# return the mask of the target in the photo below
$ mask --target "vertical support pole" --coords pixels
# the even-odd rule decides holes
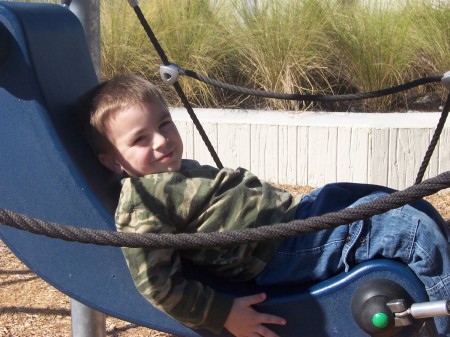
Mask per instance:
[[[70,0],[63,1],[63,5],[69,6],[70,10],[78,17],[83,27],[94,68],[98,79],[101,79],[101,45],[100,22],[100,7],[99,0]],[[106,337],[106,319],[104,314],[93,309],[71,298],[71,310],[72,332],[72,337]]]
[[[101,77],[101,44],[100,21],[100,5],[99,0],[72,0],[70,3],[70,9],[79,19],[83,27],[91,56],[97,77],[99,80]]]
[[[72,333],[72,337],[106,337],[106,323],[105,314],[94,310],[87,306],[71,298],[71,313]]]

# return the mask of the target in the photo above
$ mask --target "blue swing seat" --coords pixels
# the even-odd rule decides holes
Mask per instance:
[[[115,177],[102,168],[76,130],[75,109],[77,99],[98,83],[88,51],[82,27],[76,16],[63,6],[47,4],[0,2],[0,146],[1,150],[0,171],[0,207],[47,221],[68,225],[115,231],[113,213],[117,201],[119,185]],[[129,274],[125,261],[119,248],[83,244],[44,237],[0,225],[0,237],[7,245],[33,272],[68,296],[100,312],[143,326],[181,336],[210,336],[210,332],[188,328],[153,307],[137,291]],[[375,260],[317,284],[262,289],[252,284],[231,285],[187,266],[187,273],[230,295],[250,294],[264,290],[269,294],[269,300],[261,306],[261,310],[282,315],[289,322],[286,327],[273,327],[281,336],[367,336],[354,319],[351,308],[358,288],[374,280],[391,280],[405,290],[410,303],[427,301],[427,296],[421,283],[405,265],[393,261]],[[397,336],[413,336],[423,322],[415,321],[411,325],[395,330]],[[377,329],[373,335],[380,335]],[[381,329],[382,335],[389,336]]]

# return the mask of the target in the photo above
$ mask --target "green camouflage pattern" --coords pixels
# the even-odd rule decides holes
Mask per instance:
[[[184,233],[226,231],[260,226],[289,221],[293,219],[297,202],[291,194],[262,181],[245,169],[218,169],[208,166],[201,166],[196,161],[184,160],[180,172],[168,172],[124,179],[120,200],[116,213],[116,224],[118,231],[134,233]],[[203,266],[216,275],[235,281],[245,281],[253,278],[261,272],[278,247],[279,241],[245,244],[226,248],[216,247],[194,250],[153,249],[139,248],[123,248],[123,252],[132,276],[139,291],[154,305],[186,325],[196,328],[207,328],[216,332],[221,330],[232,304],[232,300],[226,298],[198,282],[183,278],[181,270],[181,257],[197,265]]]

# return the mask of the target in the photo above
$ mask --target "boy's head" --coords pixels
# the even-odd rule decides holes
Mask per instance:
[[[114,172],[119,173],[125,172],[132,176],[143,176],[149,174],[171,171],[176,171],[180,169],[183,147],[181,138],[169,112],[163,97],[160,92],[154,85],[142,78],[132,75],[120,75],[99,85],[89,94],[87,108],[89,112],[89,119],[88,138],[101,163]]]

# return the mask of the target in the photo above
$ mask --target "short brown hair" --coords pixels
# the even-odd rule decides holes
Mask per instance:
[[[117,112],[137,104],[144,104],[159,101],[166,105],[165,100],[158,88],[155,85],[143,78],[135,75],[126,74],[117,76],[100,84],[91,91],[85,99],[84,109],[89,110],[89,118],[86,135],[95,152],[100,153],[108,150],[110,145],[107,137],[108,127],[108,122],[115,116]]]

